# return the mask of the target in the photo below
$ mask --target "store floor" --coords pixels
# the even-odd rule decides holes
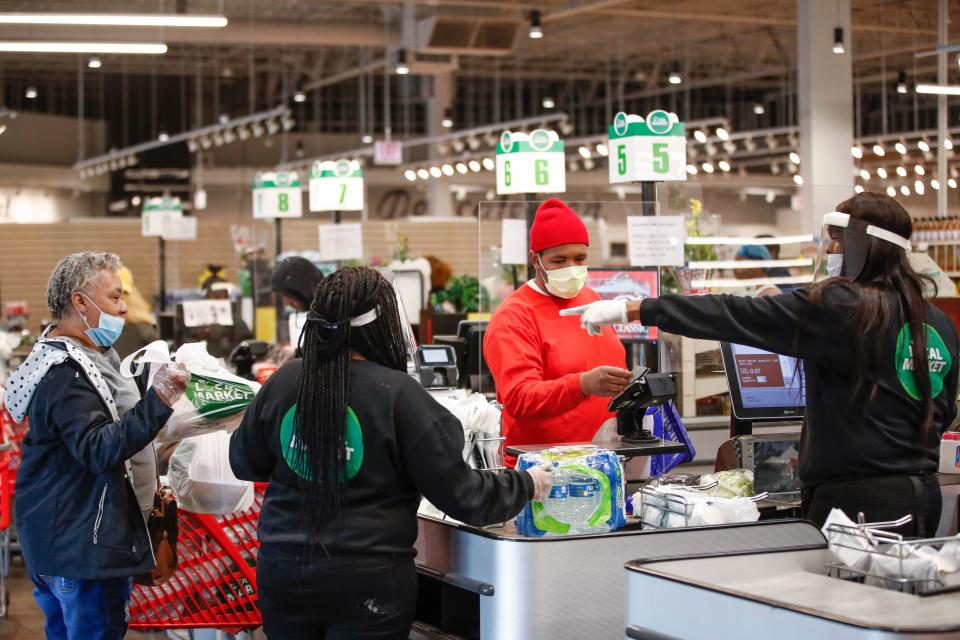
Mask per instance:
[[[7,588],[10,595],[10,606],[7,617],[0,620],[0,640],[37,640],[43,637],[43,617],[32,596],[32,584],[22,563],[15,557],[12,562]],[[164,632],[149,633],[132,631],[126,635],[126,640],[163,640],[168,637]],[[425,640],[429,637],[412,632],[410,640]],[[259,630],[253,635],[254,640],[265,640],[265,636]]]

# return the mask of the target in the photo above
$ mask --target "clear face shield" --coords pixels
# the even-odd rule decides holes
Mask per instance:
[[[395,294],[401,325],[401,330],[403,335],[405,351],[407,352],[407,365],[408,373],[416,373],[419,369],[418,359],[416,355],[418,346],[416,338],[404,307],[402,296],[396,282],[393,271],[385,268],[377,268],[377,270],[392,286]]]
[[[868,262],[873,238],[894,244],[909,252],[911,247],[909,240],[895,233],[851,217],[847,213],[833,212],[824,215],[817,256],[814,265],[814,283],[830,277],[841,277],[855,281],[863,271]]]

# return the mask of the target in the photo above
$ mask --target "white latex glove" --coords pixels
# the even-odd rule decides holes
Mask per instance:
[[[602,334],[602,328],[611,325],[628,323],[627,306],[626,301],[601,300],[586,305],[560,310],[560,316],[580,316],[581,325],[591,336],[598,336]]]
[[[180,398],[186,390],[189,381],[191,376],[185,365],[181,364],[164,365],[154,377],[152,386],[162,401],[168,406],[172,407]]]
[[[532,477],[534,484],[534,493],[531,500],[541,502],[549,497],[553,482],[551,473],[552,465],[545,463],[545,464],[527,469],[526,472]]]

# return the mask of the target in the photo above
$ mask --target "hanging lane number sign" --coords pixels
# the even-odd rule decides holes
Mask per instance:
[[[253,186],[253,215],[255,219],[296,218],[302,217],[302,197],[300,183],[296,172],[265,172],[256,174]]]
[[[362,211],[364,207],[364,185],[363,170],[358,161],[342,159],[335,161],[314,162],[311,171],[309,185],[309,211],[319,212],[326,211]]]
[[[565,172],[566,168],[564,148],[564,144],[556,132],[544,129],[538,129],[528,134],[505,131],[501,136],[496,152],[496,171],[497,193],[501,195],[510,194],[539,193],[562,193],[566,191]]]
[[[686,181],[686,141],[684,124],[678,121],[675,115],[662,110],[656,110],[649,113],[646,120],[635,114],[618,113],[608,130],[609,168],[609,180],[610,184],[640,181]]]

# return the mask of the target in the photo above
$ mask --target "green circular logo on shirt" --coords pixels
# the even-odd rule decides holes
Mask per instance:
[[[937,398],[944,388],[944,381],[952,365],[952,358],[944,342],[938,332],[927,323],[926,327],[927,335],[928,366],[931,385],[931,398]],[[903,388],[912,399],[917,400],[921,399],[914,375],[914,355],[912,351],[911,332],[909,324],[905,324],[901,329],[898,336],[895,360],[898,378]]]
[[[279,435],[282,454],[288,466],[299,476],[305,479],[311,479],[311,473],[306,456],[301,454],[301,445],[297,441],[294,425],[297,404],[294,404],[285,414],[282,421]],[[356,476],[362,465],[364,454],[363,440],[361,426],[357,417],[352,408],[348,407],[346,417],[345,451],[346,465],[344,472],[344,480],[351,480]]]

